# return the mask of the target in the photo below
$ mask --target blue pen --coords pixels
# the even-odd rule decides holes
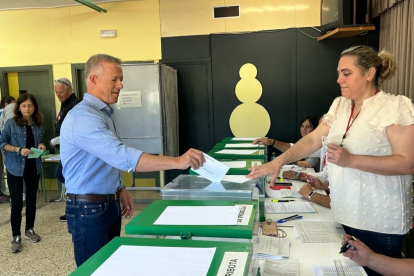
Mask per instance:
[[[278,220],[277,223],[284,223],[291,220],[296,220],[304,218],[302,217],[304,216],[296,215],[294,216],[289,217],[282,219]]]
[[[258,183],[255,184],[256,189],[257,187],[259,191],[263,194],[264,194],[260,187]]]

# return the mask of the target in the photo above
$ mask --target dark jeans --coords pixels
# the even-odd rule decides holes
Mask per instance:
[[[121,224],[121,213],[119,200],[115,200],[103,202],[77,202],[68,198],[66,202],[66,213],[68,229],[68,232],[72,234],[72,241],[74,245],[74,250],[75,260],[78,267],[115,237],[120,236]]]
[[[403,240],[405,235],[390,234],[386,234],[369,231],[352,228],[344,225],[342,226],[347,234],[351,235],[365,243],[370,249],[376,253],[385,255],[391,257],[396,258],[400,258],[402,257],[401,253]],[[366,267],[363,267],[369,276],[374,276],[381,275]]]
[[[26,186],[26,223],[25,230],[29,229],[34,227],[35,218],[36,214],[36,205],[37,193],[39,182],[40,174],[37,174],[36,167],[26,166],[24,172],[23,177],[14,176],[7,171],[7,178],[11,199],[11,223],[13,236],[21,235],[21,228],[23,201],[23,179]]]

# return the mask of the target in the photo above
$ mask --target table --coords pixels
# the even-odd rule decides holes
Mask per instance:
[[[42,163],[41,166],[41,173],[40,177],[41,181],[41,190],[43,191],[44,201],[47,202],[47,199],[45,187],[45,174],[44,169],[48,167],[55,166],[60,162],[60,155],[58,154],[51,154],[49,155],[41,156]],[[65,189],[63,183],[60,197],[57,201],[64,199]]]

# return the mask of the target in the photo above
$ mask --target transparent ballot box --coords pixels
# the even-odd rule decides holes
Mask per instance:
[[[218,183],[214,183],[204,178],[194,175],[180,175],[161,189],[161,195],[162,199],[167,200],[222,200],[245,201],[250,201],[253,199],[258,198],[259,191],[258,186],[258,181],[254,179],[243,183],[239,183],[224,181]]]

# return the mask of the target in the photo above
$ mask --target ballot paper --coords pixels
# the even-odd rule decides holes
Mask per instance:
[[[145,246],[138,246],[122,245],[91,275],[96,276],[131,275],[138,276],[158,275],[179,276],[187,275],[196,276],[203,276],[207,275],[209,269],[215,253],[216,248],[169,247]]]
[[[33,147],[30,149],[33,153],[34,154],[29,154],[28,157],[29,159],[36,158],[40,157],[43,153],[44,151]]]
[[[300,268],[299,264],[298,259],[273,260],[266,259],[263,266],[263,276],[298,276],[300,275],[299,268]]]
[[[248,181],[252,180],[248,178],[243,175],[225,175],[222,180],[223,181],[233,182],[238,183],[243,183],[247,181]]]
[[[290,246],[291,244],[289,240],[285,238],[272,237],[263,235],[253,237],[253,247],[254,257],[261,258],[278,259],[289,258],[290,254]]]
[[[233,143],[231,144],[225,144],[225,148],[254,148],[259,147],[263,148],[264,147],[263,145],[247,143]]]
[[[239,214],[239,206],[168,206],[158,218],[154,223],[154,225],[237,225],[237,221]]]
[[[245,161],[221,161],[221,163],[229,167],[230,168],[246,168],[247,164],[247,162]]]
[[[258,138],[261,138],[259,137],[235,137],[231,139],[234,141],[253,141]]]
[[[365,271],[362,266],[357,266],[359,265],[352,266],[344,265],[343,267],[342,265],[343,272],[338,273],[337,268],[334,266],[315,266],[311,267],[313,268],[312,272],[314,276],[367,276],[366,272]]]
[[[202,167],[199,168],[193,171],[213,182],[220,182],[226,174],[229,169],[229,167],[223,164],[219,161],[208,155],[204,153],[203,153],[205,160],[205,162]]]
[[[294,221],[295,230],[298,232],[300,239],[303,243],[340,243],[342,240],[342,235],[336,230],[331,221],[315,221],[304,220],[300,221]]]
[[[266,213],[271,214],[278,213],[276,214],[289,213],[312,213],[317,212],[309,202],[286,202],[280,203],[266,202],[265,205]]]
[[[247,155],[252,154],[258,151],[259,150],[247,150],[239,149],[235,149],[233,150],[221,150],[216,152],[216,153],[221,154],[228,154],[243,155]]]
[[[46,158],[45,157],[45,161],[59,161],[60,159],[60,154],[57,154],[50,157]]]

